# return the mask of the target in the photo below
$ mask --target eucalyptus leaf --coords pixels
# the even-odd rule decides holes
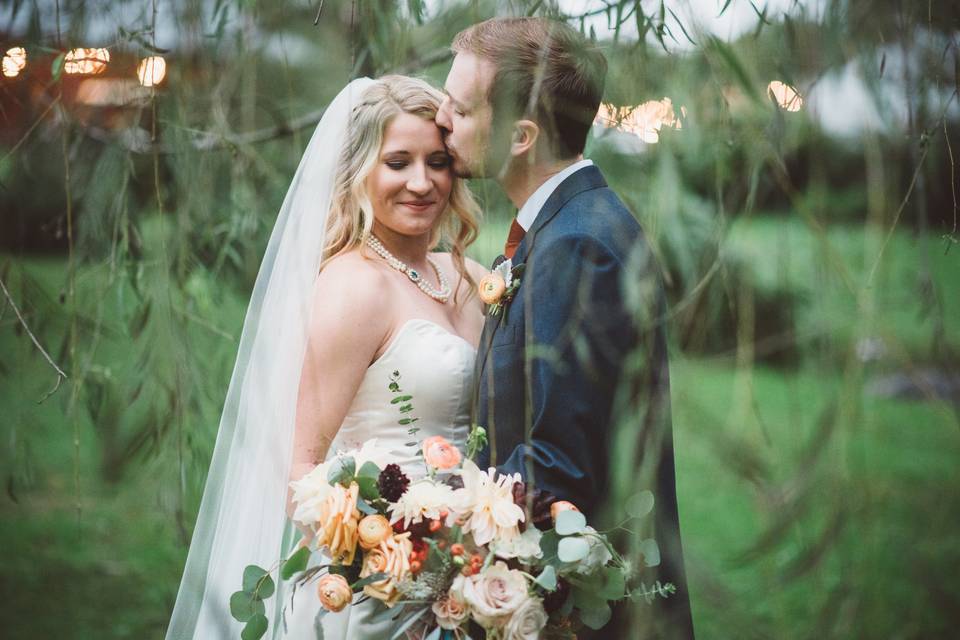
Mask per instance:
[[[345,484],[353,479],[356,470],[354,457],[349,456],[337,457],[332,461],[328,474],[328,482],[332,485],[341,483]]]
[[[536,577],[535,583],[547,591],[554,591],[557,587],[557,576],[555,568],[549,564],[543,570],[537,578]]]
[[[361,498],[357,502],[357,509],[366,515],[374,515],[378,513],[376,509],[367,502]]]
[[[559,542],[558,549],[558,557],[561,561],[569,563],[577,562],[583,559],[588,555],[590,547],[588,541],[581,537],[566,537]]]
[[[622,570],[616,567],[606,567],[604,570],[604,584],[601,592],[601,596],[608,601],[613,600],[619,600],[624,597],[626,587],[625,580]]]
[[[583,532],[586,526],[586,518],[581,512],[572,510],[561,511],[557,516],[555,528],[558,534],[563,535],[571,535]]]
[[[380,495],[378,487],[378,481],[376,477],[362,476],[357,475],[354,480],[358,484],[360,497],[365,500],[369,501],[379,499]]]
[[[387,579],[389,577],[387,573],[379,572],[363,578],[353,583],[351,587],[354,591],[358,590],[369,584]]]
[[[658,544],[655,539],[650,538],[642,541],[639,546],[639,551],[643,556],[644,562],[647,567],[654,567],[659,565],[661,561],[661,556]]]
[[[373,461],[366,461],[356,473],[356,477],[359,481],[360,478],[372,478],[377,481],[381,470]]]
[[[611,610],[608,604],[604,603],[602,606],[594,607],[580,611],[580,617],[582,622],[591,629],[598,630],[608,623],[611,617]]]
[[[284,580],[290,579],[293,575],[306,569],[309,559],[311,551],[308,547],[301,547],[284,562],[281,568],[281,578]]]
[[[256,591],[258,581],[267,574],[266,570],[256,565],[249,565],[244,569],[243,576],[243,591],[252,594]]]
[[[630,497],[625,505],[627,514],[635,518],[640,518],[646,516],[652,511],[654,504],[654,497],[652,492],[648,490],[644,490]]]
[[[258,640],[266,633],[268,626],[268,621],[264,614],[257,614],[248,620],[244,628],[241,633],[241,640]]]
[[[263,601],[254,597],[249,593],[242,591],[238,591],[233,593],[230,599],[230,611],[232,616],[239,622],[246,622],[256,614],[262,614],[266,611]]]
[[[260,581],[258,591],[256,592],[258,597],[262,599],[264,598],[268,598],[274,594],[275,590],[275,583],[273,579],[270,575],[265,575]]]

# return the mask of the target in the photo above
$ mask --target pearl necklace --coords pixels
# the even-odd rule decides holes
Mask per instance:
[[[426,259],[436,272],[440,285],[440,290],[435,289],[431,284],[427,282],[419,272],[411,268],[390,253],[378,238],[371,234],[366,241],[369,247],[386,261],[388,265],[406,275],[424,293],[433,299],[441,303],[446,303],[451,293],[449,285],[443,273],[435,261],[427,255]]]

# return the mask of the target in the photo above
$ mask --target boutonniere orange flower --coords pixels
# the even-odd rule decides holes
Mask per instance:
[[[509,304],[514,298],[521,283],[521,278],[525,265],[522,263],[513,267],[511,259],[506,259],[480,280],[478,287],[480,300],[489,305],[488,314],[495,316],[506,311]]]

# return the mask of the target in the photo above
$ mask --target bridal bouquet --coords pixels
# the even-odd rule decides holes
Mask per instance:
[[[626,598],[648,600],[674,592],[673,585],[637,583],[636,570],[618,554],[604,534],[591,528],[573,503],[530,497],[519,475],[500,474],[493,468],[481,470],[470,458],[485,445],[485,430],[474,426],[467,443],[467,456],[440,435],[416,442],[426,473],[421,479],[410,478],[373,439],[354,451],[341,452],[292,484],[295,520],[315,535],[280,565],[280,579],[294,580],[294,591],[313,581],[324,611],[336,612],[371,597],[397,610],[398,627],[392,638],[407,636],[432,640],[467,637],[471,623],[480,626],[491,639],[573,638],[582,625],[599,630],[611,617],[610,603]],[[233,594],[230,607],[235,618],[246,623],[243,639],[260,638],[267,628],[263,599],[274,593],[273,573],[252,565],[244,573],[244,589]],[[643,558],[648,567],[660,562],[655,541],[646,540]],[[652,509],[653,495],[644,491],[633,514],[643,515]],[[320,550],[329,562],[307,568],[312,550]],[[405,418],[407,426],[417,419]],[[411,397],[398,395],[406,403]]]

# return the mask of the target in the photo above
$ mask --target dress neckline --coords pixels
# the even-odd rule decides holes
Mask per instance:
[[[416,323],[425,324],[436,328],[445,334],[461,342],[469,348],[472,352],[476,353],[477,349],[470,341],[440,324],[428,319],[418,318],[410,318],[403,322],[382,354],[371,363],[369,367],[373,367],[385,359],[395,348],[404,332],[411,326]]]

